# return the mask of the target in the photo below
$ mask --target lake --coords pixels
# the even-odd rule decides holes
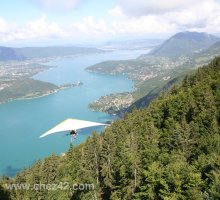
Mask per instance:
[[[75,87],[63,90],[51,95],[39,98],[26,100],[17,100],[4,104],[0,104],[0,119],[1,123],[0,128],[0,175],[14,176],[17,171],[29,166],[38,160],[50,155],[52,153],[60,154],[68,150],[70,143],[70,137],[66,136],[66,133],[60,133],[39,139],[39,136],[51,128],[58,123],[67,118],[76,118],[89,121],[104,122],[114,119],[115,117],[101,112],[94,112],[88,109],[88,104],[97,99],[101,96],[112,93],[128,91],[132,89],[133,85],[132,81],[123,76],[118,76],[104,75],[87,72],[85,68],[96,63],[107,60],[118,60],[135,58],[147,52],[139,49],[134,51],[116,51],[104,53],[87,55],[70,58],[61,59],[47,63],[49,65],[55,65],[56,67],[38,74],[32,78],[54,83],[58,85],[70,83],[75,83],[82,80],[83,85],[79,87]],[[80,131],[77,137],[73,144],[76,145],[85,141],[94,129],[94,128]],[[100,132],[100,127],[95,129]]]

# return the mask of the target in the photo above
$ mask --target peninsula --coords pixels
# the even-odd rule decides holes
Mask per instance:
[[[130,106],[134,105],[138,107],[141,105],[146,105],[162,91],[168,89],[172,84],[181,80],[187,74],[194,70],[199,66],[209,63],[213,58],[220,55],[220,38],[206,33],[190,32],[179,32],[160,45],[156,47],[148,54],[142,55],[135,59],[115,61],[113,60],[105,61],[94,65],[87,68],[88,71],[97,73],[113,75],[124,75],[125,77],[134,81],[134,91],[103,96],[89,105],[92,110],[99,111],[103,111],[111,114],[114,113],[118,113],[118,107],[120,110],[128,110]]]
[[[37,74],[46,70],[52,69],[57,66],[50,66],[43,64],[51,60],[62,58],[77,56],[103,52],[102,50],[97,49],[93,48],[79,47],[38,47],[18,48],[0,47],[0,103],[7,102],[16,99],[31,98],[35,98],[51,94],[63,89],[74,87],[82,85],[82,82],[78,81],[77,83],[66,84],[59,86],[46,82],[33,79],[32,77]]]

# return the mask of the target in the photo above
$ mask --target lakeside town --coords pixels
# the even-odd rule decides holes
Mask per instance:
[[[43,59],[35,59],[31,60],[19,61],[1,62],[0,65],[0,103],[11,101],[15,99],[28,99],[37,98],[49,95],[57,92],[64,89],[81,86],[83,84],[80,80],[75,83],[70,83],[58,86],[51,83],[33,79],[32,77],[37,74],[46,70],[52,69],[57,66],[50,66],[42,64],[37,64],[46,62],[50,58]]]
[[[15,81],[29,78],[43,71],[53,68],[55,66],[50,66],[41,64],[37,64],[40,63],[45,62],[45,59],[37,59],[39,60],[34,60],[16,61],[4,62],[0,62],[0,90],[2,90],[13,85]]]
[[[134,103],[141,96],[137,93],[147,94],[154,88],[160,87],[160,85],[164,85],[174,77],[172,75],[175,68],[178,72],[175,71],[176,74],[181,73],[184,68],[188,69],[192,66],[193,60],[191,57],[183,56],[176,58],[162,57],[156,56],[142,55],[136,59],[123,61],[107,61],[88,67],[87,70],[91,72],[106,74],[115,75],[123,75],[134,82],[134,87],[133,91],[108,95],[103,96],[98,99],[90,104],[89,106],[92,110],[106,112],[110,114],[117,113],[120,107],[120,110],[126,109]]]

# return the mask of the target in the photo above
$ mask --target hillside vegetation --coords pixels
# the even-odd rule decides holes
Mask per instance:
[[[23,80],[18,80],[14,81],[12,85],[2,90],[0,90],[0,103],[6,102],[12,100],[22,98],[29,98],[40,97],[40,96],[52,93],[57,90],[59,89],[59,87],[51,83],[39,81],[40,80],[29,79],[25,79]]]
[[[36,163],[31,168],[24,170],[11,180],[6,177],[1,180],[2,184],[0,191],[5,198],[18,199],[70,199],[79,200],[95,199],[130,200],[139,199],[160,200],[164,199],[168,200],[183,199],[181,200],[219,199],[220,193],[220,58],[216,58],[208,65],[198,69],[195,75],[186,76],[183,81],[181,86],[177,87],[174,86],[168,94],[163,94],[150,104],[148,108],[133,111],[122,119],[116,121],[99,136],[95,133],[82,144],[76,147],[71,145],[69,150],[66,155],[61,157],[54,155]],[[5,183],[27,183],[31,184],[38,183],[55,183],[59,184],[60,182],[77,183],[89,183],[94,184],[94,190],[72,191],[63,189],[53,190],[15,190],[7,191]]]
[[[125,110],[129,110],[131,105],[136,105],[139,107],[146,105],[153,99],[158,96],[159,92],[177,82],[181,80],[186,74],[202,65],[207,64],[216,57],[220,55],[220,38],[206,33],[192,32],[179,32],[168,39],[149,53],[142,55],[135,59],[114,61],[105,61],[94,65],[87,68],[88,71],[105,74],[122,74],[136,83],[133,91],[128,94],[132,97],[133,101],[122,101],[121,98],[123,95],[126,99],[127,93],[123,93],[109,96],[109,94],[91,103],[90,106],[93,110],[101,111],[118,114],[119,109],[121,114]],[[116,107],[112,102],[114,96],[114,102],[119,102]]]

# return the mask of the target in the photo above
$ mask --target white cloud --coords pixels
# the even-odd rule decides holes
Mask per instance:
[[[125,17],[125,16],[120,6],[115,6],[114,8],[108,11],[109,15],[113,17]]]
[[[17,26],[12,23],[10,23],[0,19],[0,41],[3,42],[15,41],[20,40],[39,39],[50,38],[54,38],[59,37],[57,38],[65,37],[66,35],[65,31],[62,30],[59,26],[59,25],[53,22],[48,22],[47,17],[46,15],[42,15],[39,19],[33,21],[29,21],[23,26]],[[3,29],[2,30],[1,22],[2,21],[4,22],[2,27],[7,27]]]
[[[171,24],[162,18],[155,16],[149,15],[151,16],[145,16],[137,19],[135,18],[127,20],[118,21],[114,21],[112,25],[113,31],[114,29],[115,34],[124,34],[128,33],[133,34],[149,34],[147,35],[175,32],[176,28],[176,25],[172,24]]]
[[[8,32],[7,31],[8,29],[6,21],[2,18],[0,18],[0,33]]]
[[[97,20],[92,17],[93,16],[89,16],[84,18],[83,19],[81,22],[73,23],[70,29],[70,30],[69,34],[72,35],[79,37],[87,37],[94,38],[92,37],[98,38],[96,37],[101,37],[109,33],[109,28],[107,24],[104,19],[97,19]]]
[[[10,31],[11,27],[12,27],[15,25],[11,23],[12,24],[10,24],[1,17],[0,18],[0,33],[8,33],[6,32]]]
[[[189,9],[184,9],[180,11],[176,11],[168,13],[167,13],[161,17],[163,17],[168,21],[177,25],[179,28],[197,31],[212,32],[212,33],[219,32],[220,32],[220,4],[217,3],[213,1],[204,1],[199,4],[193,7],[187,8]]]
[[[29,0],[33,3],[36,4],[41,7],[46,9],[58,11],[65,11],[70,10],[76,7],[81,1],[82,0]]]
[[[206,32],[215,33],[220,32],[220,4],[213,0],[184,0],[186,1],[178,0],[167,0],[166,3],[161,3],[161,5],[156,5],[156,1],[150,0],[136,0],[135,2],[130,0],[121,0],[121,4],[113,9],[109,11],[110,14],[119,18],[113,22],[113,28],[116,33],[150,34],[169,33],[175,33],[175,32],[188,30],[195,31],[202,31]],[[128,8],[131,8],[127,14]],[[139,13],[135,12],[139,10]]]
[[[124,16],[117,18],[114,20],[110,22],[108,22],[103,19],[95,19],[91,16],[85,18],[81,21],[76,23],[73,23],[70,30],[69,29],[69,34],[81,37],[83,36],[89,38],[96,38],[113,36],[122,35],[132,35],[157,34],[174,32],[178,29],[175,23],[170,23],[164,19],[158,16],[152,15],[148,15],[150,16],[145,16],[138,18],[129,18]],[[119,15],[115,15],[113,16],[117,16]]]
[[[113,36],[118,36],[129,35],[136,36],[141,35],[158,37],[156,35],[167,34],[173,34],[177,32],[189,30],[194,31],[202,31],[212,33],[220,33],[220,4],[212,0],[202,0],[199,4],[189,7],[185,7],[161,13],[148,14],[140,16],[131,16],[126,14],[119,5],[108,12],[109,16],[107,19],[101,18],[95,18],[92,16],[88,16],[75,22],[66,23],[65,28],[55,22],[48,20],[46,15],[42,15],[38,20],[29,21],[22,25],[20,25],[10,22],[8,22],[4,19],[0,17],[0,41],[3,42],[35,39],[36,41],[44,39],[69,39],[78,38],[101,39]]]
[[[35,38],[40,37],[60,37],[65,36],[65,34],[59,26],[59,25],[54,22],[49,22],[47,21],[47,17],[46,15],[42,15],[40,19],[34,21],[30,21],[26,23],[26,27],[25,28],[28,32],[29,33],[29,37]]]
[[[133,16],[145,16],[151,14],[161,14],[176,10],[180,10],[183,8],[187,8],[192,7],[197,4],[199,4],[204,1],[210,1],[208,0],[168,0],[161,2],[159,2],[155,0],[120,0],[119,3],[119,5],[124,12],[128,15]]]

